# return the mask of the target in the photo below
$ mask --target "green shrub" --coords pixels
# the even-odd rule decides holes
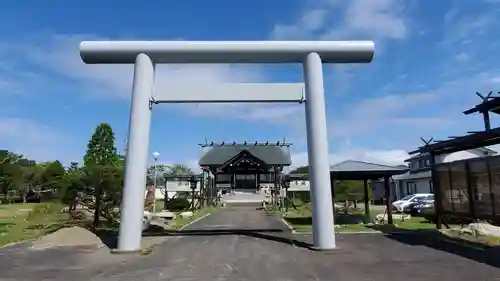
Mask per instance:
[[[167,204],[167,206],[168,210],[173,211],[184,211],[189,209],[190,205],[190,203],[187,198],[183,198],[178,197],[171,199]]]
[[[188,192],[185,191],[181,192],[177,192],[177,197],[180,198],[191,198],[192,196],[192,192]]]
[[[357,224],[366,223],[370,222],[370,218],[368,217],[364,214],[336,214],[335,217],[335,223],[342,225],[349,224]]]
[[[309,191],[293,191],[293,197],[291,194],[290,197],[291,197],[298,201],[296,204],[298,205],[311,202],[310,193]]]

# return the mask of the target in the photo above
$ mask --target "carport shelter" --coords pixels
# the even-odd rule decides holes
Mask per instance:
[[[336,180],[364,180],[364,195],[365,215],[368,216],[370,215],[368,192],[368,180],[377,180],[383,178],[384,182],[385,191],[386,205],[388,217],[388,223],[393,224],[391,201],[391,192],[389,184],[389,178],[395,175],[398,175],[407,172],[408,168],[403,166],[390,166],[365,162],[351,160],[347,160],[330,167],[330,175],[333,189]]]

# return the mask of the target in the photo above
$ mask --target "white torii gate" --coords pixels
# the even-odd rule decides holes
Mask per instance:
[[[125,178],[118,246],[118,251],[131,252],[141,250],[142,221],[150,129],[152,105],[156,103],[201,102],[273,102],[282,101],[295,102],[304,100],[298,98],[291,85],[275,88],[281,90],[281,94],[267,96],[246,90],[243,95],[221,93],[214,97],[204,97],[202,92],[191,97],[168,96],[168,93],[154,94],[155,64],[182,63],[303,63],[305,86],[305,114],[307,130],[307,139],[309,170],[309,178],[313,211],[312,215],[313,225],[313,246],[319,250],[335,249],[334,221],[329,170],[327,129],[323,80],[322,63],[370,63],[374,55],[374,43],[370,41],[85,41],[80,43],[80,55],[86,64],[135,64],[125,172]],[[258,90],[259,86],[246,85]]]

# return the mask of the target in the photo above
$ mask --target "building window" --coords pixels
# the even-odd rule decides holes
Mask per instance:
[[[432,180],[429,180],[429,191],[430,193],[434,193],[433,189],[433,185]]]
[[[408,182],[407,181],[406,186],[407,195],[413,194],[417,193],[417,187],[415,182]]]
[[[420,159],[419,162],[419,168],[425,168],[426,167],[425,162],[425,160],[424,159]]]
[[[410,164],[410,168],[411,170],[415,170],[418,169],[418,161],[411,161]]]
[[[426,159],[425,161],[425,165],[426,167],[430,167],[430,159]]]

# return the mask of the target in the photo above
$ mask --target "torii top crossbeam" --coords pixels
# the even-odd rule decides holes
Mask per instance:
[[[311,53],[317,53],[324,63],[368,63],[372,61],[374,54],[374,43],[370,41],[85,41],[80,43],[80,54],[83,61],[89,64],[130,64],[134,63],[138,54],[142,53],[146,54],[156,63],[302,63],[305,57]]]

